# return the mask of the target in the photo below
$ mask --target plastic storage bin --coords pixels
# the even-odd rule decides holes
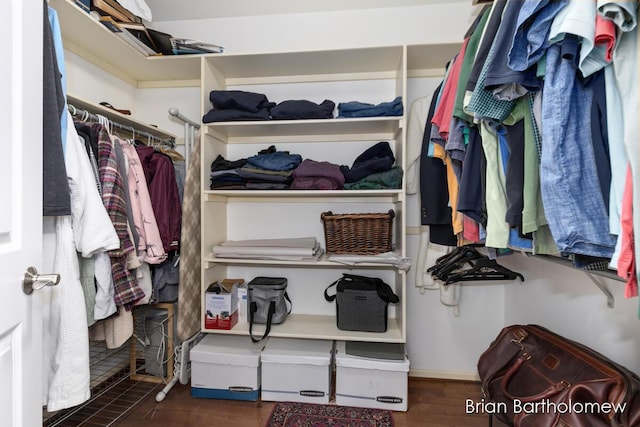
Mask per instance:
[[[354,354],[346,354],[345,341],[337,341],[335,355],[336,371],[336,404],[344,406],[350,406],[386,409],[397,411],[407,411],[407,405],[409,360],[403,345],[380,343],[356,343],[359,351]]]
[[[256,401],[259,397],[261,381],[260,368],[260,355],[265,343],[253,344],[248,336],[231,336],[210,334],[204,337],[190,352],[191,370],[191,393],[193,397]]]
[[[328,403],[331,389],[333,341],[329,340],[320,340],[277,338],[270,338],[261,356],[262,366],[262,400],[269,401],[291,401],[313,403]]]

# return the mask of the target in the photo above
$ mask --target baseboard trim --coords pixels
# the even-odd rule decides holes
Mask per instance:
[[[474,381],[479,381],[479,377],[476,372],[458,371],[443,371],[439,370],[419,369],[410,369],[409,374],[410,377],[424,378],[445,379],[453,380]]]

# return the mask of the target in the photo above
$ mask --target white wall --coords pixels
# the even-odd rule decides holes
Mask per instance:
[[[414,271],[409,271],[408,290],[408,346],[413,374],[462,378],[475,378],[477,357],[497,335],[503,326],[516,323],[537,323],[591,346],[619,362],[640,373],[640,329],[638,325],[638,300],[623,300],[621,282],[609,283],[617,298],[614,310],[607,309],[604,297],[584,274],[540,260],[515,255],[500,262],[523,274],[526,279],[524,283],[471,284],[463,285],[459,317],[453,316],[451,309],[440,304],[438,291],[428,291],[422,295],[414,286]],[[178,37],[189,37],[224,45],[227,52],[261,52],[451,41],[460,41],[470,22],[473,9],[469,4],[457,3],[449,5],[381,9],[361,12],[341,12],[165,22],[154,23],[154,27]],[[200,88],[136,89],[112,77],[73,55],[68,55],[71,66],[67,66],[70,90],[75,94],[96,101],[106,100],[118,107],[129,108],[140,118],[182,136],[182,126],[166,114],[168,107],[177,107],[186,115],[196,121],[200,118]],[[410,79],[405,107],[414,99],[431,93],[438,81],[434,79]],[[409,196],[409,226],[419,226],[417,196]],[[409,252],[415,260],[420,236],[410,235],[408,239]]]
[[[70,51],[65,50],[65,68],[67,83],[67,93],[91,102],[98,103],[105,101],[108,102],[116,108],[130,110],[135,117],[139,112],[136,108],[136,88],[96,66]]]
[[[539,258],[530,258],[519,254],[506,258],[501,264],[523,273],[526,279],[523,284],[514,284],[505,286],[505,325],[536,323],[551,329],[559,334],[587,345],[637,373],[640,373],[640,324],[638,318],[638,298],[624,299],[624,282],[599,277],[595,278],[608,287],[615,299],[613,309],[608,308],[606,297],[589,278],[586,273]]]
[[[168,113],[169,108],[178,108],[183,115],[196,122],[201,121],[200,108],[200,87],[195,87],[139,89],[108,73],[72,52],[65,50],[65,59],[68,93],[88,101],[99,103],[103,101],[108,102],[116,108],[130,110],[133,117],[142,122],[154,125],[176,136],[179,144],[184,140],[184,124]],[[183,146],[176,149],[184,154]]]
[[[230,18],[156,22],[150,26],[180,38],[192,38],[224,46],[227,53],[270,52],[381,45],[395,45],[428,42],[460,42],[471,21],[470,16],[473,9],[470,2],[424,6],[372,9],[357,11],[324,12],[301,14],[289,14]]]

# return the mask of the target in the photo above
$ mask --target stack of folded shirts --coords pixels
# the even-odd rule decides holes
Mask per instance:
[[[264,94],[236,90],[212,90],[209,97],[212,104],[213,108],[203,116],[203,123],[230,121],[270,120],[270,109],[277,104],[270,102]]]
[[[239,258],[262,259],[287,260],[298,261],[313,261],[318,260],[324,251],[315,237],[302,237],[300,238],[262,239],[246,240],[226,241],[213,247],[213,255],[220,258]]]
[[[402,97],[396,97],[395,99],[389,102],[384,102],[377,104],[373,104],[356,101],[345,102],[338,104],[338,117],[352,118],[355,117],[368,117],[391,116],[401,116],[403,113]]]
[[[302,157],[298,154],[291,154],[285,151],[276,151],[258,155],[247,158],[247,163],[238,169],[238,173],[246,182],[246,189],[288,189],[291,183],[293,170],[302,162]]]
[[[288,120],[311,119],[328,119],[334,117],[335,102],[325,99],[322,103],[318,104],[308,100],[286,100],[273,107],[270,112],[272,120]]]
[[[357,157],[351,167],[343,165],[340,168],[344,176],[345,180],[344,188],[348,190],[369,189],[396,189],[401,187],[403,172],[401,166],[394,166],[395,162],[395,158],[388,142],[384,141],[375,144],[367,149]]]
[[[218,155],[211,165],[210,172],[210,178],[211,182],[210,187],[211,190],[236,189],[246,189],[246,179],[239,175],[238,169],[245,165],[247,160],[245,159],[241,159],[234,161],[226,160],[223,156]]]

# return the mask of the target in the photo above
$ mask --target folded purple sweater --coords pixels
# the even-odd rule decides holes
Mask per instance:
[[[342,189],[344,184],[344,177],[338,165],[324,161],[320,162],[309,159],[306,159],[294,170],[292,175],[294,179],[291,188],[300,189]]]

